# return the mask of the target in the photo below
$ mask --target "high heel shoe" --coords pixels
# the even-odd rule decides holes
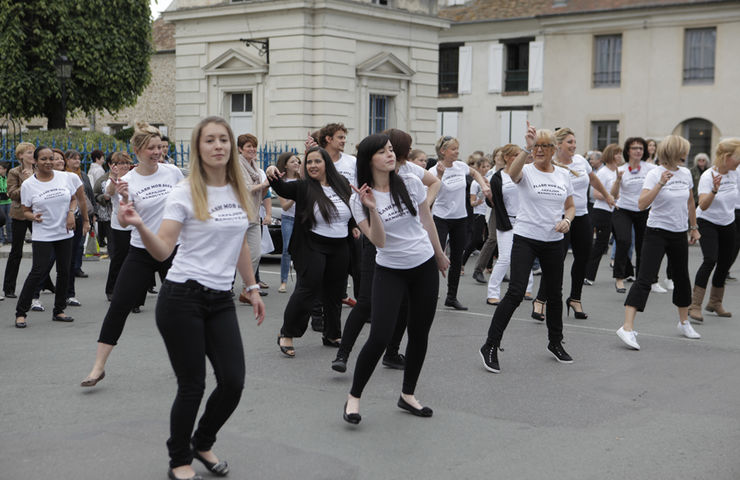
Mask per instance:
[[[566,301],[567,315],[569,316],[571,308],[573,309],[575,319],[587,319],[588,315],[583,311],[581,301],[579,300],[573,299],[569,297]],[[576,304],[582,308],[579,312],[573,304]]]
[[[345,402],[343,409],[343,419],[347,422],[351,424],[356,425],[360,423],[361,419],[361,415],[358,413],[347,413],[346,409],[347,407],[347,402]]]
[[[537,305],[541,305],[544,310],[545,303],[537,299],[535,299],[532,304],[532,310],[531,317],[536,320],[540,321],[544,321],[545,319],[545,314],[543,313],[537,312],[536,313],[535,308]]]
[[[208,461],[198,452],[193,445],[192,452],[194,458],[198,460],[211,472],[218,476],[224,476],[228,475],[229,471],[229,467],[227,461],[221,461],[217,463],[213,463]]]

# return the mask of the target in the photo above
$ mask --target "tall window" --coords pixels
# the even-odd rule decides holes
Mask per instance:
[[[704,28],[702,29],[686,29],[685,34],[684,56],[683,83],[713,83],[714,79],[715,60],[716,28]]]
[[[447,94],[452,93],[457,94],[458,90],[459,53],[459,48],[462,44],[457,43],[453,44],[440,44],[439,51],[439,63],[438,94]]]
[[[253,130],[253,99],[251,91],[244,93],[232,93],[230,96],[230,124],[236,136],[246,133],[255,133]]]
[[[606,146],[612,143],[619,143],[619,134],[618,129],[619,125],[618,121],[596,121],[591,123],[592,139],[591,143],[592,149],[603,151]]]
[[[505,92],[528,92],[529,62],[529,40],[524,41],[506,42],[506,51]]]
[[[389,115],[390,97],[388,96],[371,94],[370,97],[369,122],[369,134],[379,133],[389,128]]]
[[[594,51],[594,64],[593,87],[616,87],[620,86],[621,80],[621,58],[622,38],[621,33],[617,35],[607,35],[595,36]]]

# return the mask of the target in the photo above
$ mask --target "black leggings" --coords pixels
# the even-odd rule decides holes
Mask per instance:
[[[372,294],[372,285],[375,269],[376,247],[363,235],[362,248],[361,271],[361,285],[357,299],[357,303],[352,309],[346,320],[339,351],[348,357],[365,323],[370,319]],[[387,353],[393,354],[398,353],[400,343],[407,325],[408,302],[405,296],[397,316],[395,331],[386,349]]]
[[[649,213],[649,209],[638,211],[625,210],[616,208],[612,216],[612,223],[615,236],[616,246],[613,273],[613,278],[618,279],[623,279],[627,277],[627,263],[629,262],[628,253],[630,245],[632,242],[631,236],[633,227],[635,237],[634,246],[636,257],[636,269],[638,277],[641,263],[642,254],[643,238]],[[653,273],[657,279],[657,271]]]
[[[346,238],[335,239],[321,236],[311,233],[311,242],[314,247],[309,256],[293,256],[297,274],[296,286],[286,306],[281,334],[286,337],[292,338],[301,337],[307,329],[310,315],[314,309],[315,299],[320,298],[323,306],[324,320],[324,337],[331,339],[341,338],[341,301],[345,293],[347,274],[349,266],[349,250]]]
[[[731,268],[737,258],[740,251],[740,209],[735,209],[735,220],[734,224],[735,228],[735,232],[734,243],[730,266]]]
[[[494,312],[488,332],[487,343],[499,346],[504,332],[515,310],[522,302],[529,277],[535,258],[539,258],[542,271],[541,283],[545,285],[546,299],[546,322],[548,330],[548,338],[551,343],[559,343],[563,340],[562,328],[562,280],[563,274],[562,241],[556,241],[548,242],[535,240],[518,235],[514,235],[511,255],[509,287],[505,295]]]
[[[462,258],[463,252],[466,242],[466,229],[467,217],[456,219],[445,219],[435,216],[433,216],[434,221],[442,248],[444,249],[449,235],[450,257],[450,266],[447,275],[448,280],[447,285],[448,288],[447,293],[447,299],[456,299],[462,263]]]
[[[472,224],[472,233],[463,252],[462,261],[462,265],[464,266],[473,251],[481,249],[488,236],[487,223],[485,215],[479,214],[474,214],[472,219],[470,221]]]
[[[562,243],[562,260],[564,260],[568,250],[568,246],[571,245],[573,253],[573,261],[571,269],[571,292],[569,298],[575,300],[580,300],[585,276],[587,263],[590,256],[593,236],[590,218],[588,214],[580,216],[576,216],[571,223],[569,231],[564,236]],[[546,287],[545,282],[541,282],[539,288],[537,296],[538,301],[545,302],[546,298]]]
[[[404,270],[387,268],[377,265],[373,280],[372,293],[371,326],[370,334],[357,359],[350,395],[359,399],[395,329],[396,320],[404,295],[408,296],[409,305],[408,326],[408,338],[402,392],[408,395],[413,395],[424,361],[427,349],[428,337],[434,318],[439,285],[436,261],[433,257],[419,266]]]
[[[659,271],[663,257],[667,256],[672,265],[672,273],[674,284],[672,298],[673,304],[679,307],[688,307],[691,303],[691,287],[688,269],[688,244],[686,232],[673,232],[657,228],[647,227],[641,249],[644,253],[642,266],[637,270],[637,279],[630,289],[624,305],[635,307],[640,313],[644,310],[651,288]]]
[[[105,294],[112,294],[121,268],[128,254],[130,242],[131,231],[111,229],[108,244],[108,249],[110,261],[105,290]]]
[[[110,345],[117,345],[117,341],[121,335],[127,318],[133,308],[142,305],[141,301],[150,285],[148,279],[155,271],[159,271],[161,276],[166,274],[177,251],[177,246],[169,258],[162,262],[156,261],[145,249],[130,246],[128,254],[125,260],[115,285],[112,300],[102,325],[98,342]]]
[[[11,250],[8,256],[4,277],[3,291],[6,295],[15,293],[17,279],[19,268],[23,253],[23,247],[25,240],[26,232],[32,229],[32,222],[27,220],[22,220],[12,219],[11,225],[12,229],[12,239]]]
[[[245,375],[244,352],[231,291],[217,291],[204,287],[193,280],[184,283],[164,282],[158,298],[155,315],[157,326],[163,338],[178,384],[177,394],[171,409],[170,420],[170,437],[167,442],[171,468],[191,464],[193,456],[190,445],[192,431],[204,391],[206,372],[205,358],[209,358],[218,384],[209,397],[192,441],[196,450],[203,451],[211,450],[218,432],[236,408],[239,402],[243,388]]]
[[[712,286],[718,288],[724,287],[732,258],[735,235],[735,223],[724,226],[717,225],[699,217],[697,221],[700,235],[700,245],[703,256],[703,262],[695,274],[695,287],[707,288],[709,277],[713,269]]]
[[[57,315],[63,313],[66,307],[67,284],[71,260],[72,238],[53,241],[32,241],[32,268],[24,283],[16,308],[16,317],[25,317],[30,308],[33,295],[42,278],[48,274],[48,267],[53,253],[57,260],[57,277],[55,299],[53,315]]]
[[[591,218],[593,227],[596,231],[596,235],[594,239],[585,273],[585,278],[594,281],[596,277],[601,258],[608,249],[608,243],[612,228],[612,212],[598,208],[594,208],[591,214]]]

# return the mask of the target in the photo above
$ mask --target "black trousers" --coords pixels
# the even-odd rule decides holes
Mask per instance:
[[[519,235],[514,235],[511,254],[510,279],[508,290],[494,312],[489,329],[487,342],[496,346],[500,345],[503,334],[515,310],[522,302],[528,280],[535,258],[539,258],[542,271],[541,283],[545,284],[546,320],[549,342],[558,343],[563,340],[562,307],[562,284],[563,270],[562,241],[547,242],[530,239]]]
[[[703,261],[696,273],[695,280],[695,285],[702,288],[706,288],[713,268],[715,273],[712,278],[712,286],[719,288],[724,287],[726,278],[731,264],[735,238],[735,223],[725,226],[721,226],[700,218],[697,221],[700,234],[700,245],[703,256]]]
[[[671,232],[666,230],[647,227],[641,249],[643,253],[643,262],[637,272],[637,279],[630,289],[625,301],[625,306],[635,307],[640,313],[644,310],[651,288],[659,271],[663,257],[667,256],[672,265],[672,271],[674,286],[672,297],[673,304],[679,307],[688,307],[691,303],[691,287],[688,269],[688,244],[686,232]]]
[[[350,392],[352,396],[360,398],[364,389],[392,336],[395,329],[396,320],[404,295],[408,296],[409,305],[408,326],[408,339],[402,393],[413,396],[424,361],[427,349],[429,332],[434,319],[439,284],[435,258],[433,257],[415,268],[403,270],[387,268],[377,265],[373,281],[372,294],[371,327],[370,334],[357,359],[352,386]]]
[[[57,277],[55,299],[53,315],[57,315],[64,312],[66,305],[67,282],[69,277],[69,271],[71,260],[72,238],[62,240],[46,242],[40,241],[33,241],[32,246],[33,257],[31,270],[25,281],[16,306],[16,317],[25,316],[30,308],[33,295],[42,278],[48,274],[48,268],[52,255],[55,255],[57,262]]]
[[[352,349],[364,325],[370,319],[371,311],[372,287],[375,269],[376,247],[363,235],[362,248],[360,291],[357,299],[357,303],[352,309],[346,320],[342,335],[339,351],[348,356]],[[396,326],[394,333],[386,349],[388,354],[398,353],[400,343],[406,328],[408,311],[408,302],[405,296],[397,315]]]
[[[735,223],[734,221],[735,228],[735,233],[734,244],[730,266],[731,268],[737,258],[740,251],[740,209],[735,209]]]
[[[205,387],[206,370],[205,359],[210,360],[218,384],[209,397],[191,442],[198,451],[210,451],[215,442],[217,433],[237,407],[243,390],[245,374],[244,352],[231,291],[218,291],[206,288],[191,279],[184,283],[165,282],[161,288],[156,307],[156,323],[164,342],[177,379],[178,389],[170,414],[170,437],[167,442],[171,468],[191,464],[193,456],[190,446],[191,436]]]
[[[636,268],[638,277],[641,263],[642,254],[643,238],[649,213],[649,209],[638,212],[616,208],[612,215],[612,224],[615,236],[616,246],[613,274],[613,278],[619,279],[623,279],[627,277],[628,269],[627,265],[629,261],[628,254],[631,238],[632,230],[634,227],[635,240],[634,244],[636,256]],[[657,278],[657,270],[654,277]]]
[[[466,231],[467,217],[456,219],[445,219],[435,216],[433,216],[441,246],[444,250],[449,235],[450,258],[450,266],[447,275],[447,299],[453,299],[457,298],[457,294],[462,262],[463,251],[466,243]]]
[[[111,229],[108,244],[108,249],[110,262],[105,289],[105,294],[112,294],[121,268],[128,254],[129,249],[131,232],[122,230]]]
[[[32,229],[32,222],[27,220],[22,220],[12,219],[11,225],[12,229],[12,237],[11,250],[8,256],[4,277],[3,291],[6,295],[15,293],[18,273],[23,251],[23,247],[25,240],[26,232]]]
[[[612,212],[597,208],[593,208],[591,215],[592,225],[596,232],[586,269],[585,278],[594,281],[596,277],[601,258],[608,249],[608,243],[612,228]]]
[[[157,261],[144,249],[130,246],[129,250],[115,285],[111,302],[102,325],[98,342],[110,345],[117,345],[117,341],[121,335],[128,316],[133,308],[142,305],[141,301],[150,285],[148,279],[156,271],[166,275],[177,252],[177,246],[169,258],[162,262]]]
[[[104,247],[109,243],[109,237],[111,229],[111,221],[104,221],[98,220],[97,225],[98,223],[98,229],[97,234],[98,242],[99,246]]]
[[[588,214],[580,216],[574,217],[569,230],[564,236],[562,243],[562,258],[564,262],[568,249],[568,245],[572,246],[573,257],[573,261],[571,269],[571,292],[569,298],[575,300],[580,300],[585,276],[587,263],[590,256],[593,236],[590,218]],[[545,282],[541,282],[538,290],[537,299],[543,303],[546,298],[546,287]]]
[[[488,237],[487,223],[485,215],[478,214],[474,214],[472,219],[469,220],[472,225],[470,237],[465,248],[464,249],[462,259],[462,265],[464,266],[472,253],[476,250],[480,250]]]
[[[296,286],[286,306],[281,334],[291,338],[301,337],[305,333],[316,298],[321,298],[324,316],[324,337],[332,339],[341,338],[341,300],[345,294],[347,274],[349,263],[349,250],[346,238],[333,239],[313,234],[311,242],[315,247],[310,255],[293,257],[297,275]]]
[[[75,218],[75,226],[74,235],[72,238],[72,252],[70,261],[69,276],[69,280],[67,286],[67,298],[76,297],[75,282],[76,277],[75,272],[81,269],[84,244],[84,237],[82,233],[82,217],[78,214]]]

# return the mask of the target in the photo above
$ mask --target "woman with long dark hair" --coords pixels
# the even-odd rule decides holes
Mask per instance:
[[[638,210],[649,212],[642,244],[642,263],[637,272],[637,279],[630,289],[625,302],[625,317],[623,326],[617,331],[618,338],[630,348],[639,350],[640,346],[636,340],[637,333],[634,329],[636,313],[644,310],[654,279],[658,273],[663,257],[667,256],[673,267],[673,304],[677,306],[679,319],[677,327],[680,333],[689,339],[697,339],[701,337],[692,327],[688,319],[688,308],[691,303],[691,286],[688,269],[688,245],[696,242],[701,237],[696,222],[696,214],[692,191],[693,182],[690,170],[680,165],[689,153],[690,143],[683,137],[672,135],[660,141],[657,152],[660,164],[648,173],[638,199]],[[687,242],[687,229],[690,237]]]
[[[306,153],[303,179],[286,183],[275,166],[268,167],[266,174],[271,186],[278,195],[296,201],[296,217],[289,248],[297,276],[297,283],[285,309],[283,324],[277,339],[278,346],[283,354],[290,357],[296,356],[292,338],[301,337],[306,331],[311,310],[316,298],[321,298],[324,312],[324,334],[321,340],[325,346],[339,347],[341,338],[341,301],[344,295],[346,274],[349,264],[349,249],[347,239],[350,229],[354,224],[348,204],[351,190],[348,181],[338,173],[328,153],[322,147],[312,147]]]
[[[295,201],[278,197],[282,209],[281,218],[282,249],[280,277],[281,284],[278,290],[279,293],[285,293],[287,289],[287,281],[290,268],[291,258],[288,248],[295,221]],[[298,156],[290,152],[284,152],[278,157],[277,166],[280,173],[284,174],[284,181],[289,182],[295,181],[300,178],[301,166],[301,161]]]
[[[730,317],[731,313],[725,310],[722,304],[725,282],[731,264],[735,233],[735,207],[738,197],[738,175],[736,170],[740,161],[740,138],[730,138],[719,143],[716,150],[714,164],[701,175],[697,191],[699,198],[697,213],[697,224],[701,235],[700,244],[704,260],[696,273],[691,305],[688,312],[690,317],[697,321],[703,321],[701,309],[710,275],[714,269],[709,301],[705,308],[721,317]]]
[[[432,417],[432,409],[422,406],[414,394],[426,353],[428,336],[435,314],[436,302],[428,300],[436,298],[438,290],[438,269],[444,273],[449,263],[439,243],[426,202],[426,193],[421,182],[412,176],[402,179],[395,173],[396,161],[391,142],[387,135],[377,134],[365,138],[358,146],[357,165],[357,180],[362,186],[351,199],[352,210],[362,232],[376,247],[376,265],[372,288],[371,328],[369,337],[358,356],[352,387],[343,408],[343,419],[355,425],[361,421],[359,410],[360,397],[393,333],[404,294],[408,294],[408,340],[402,392],[396,404],[401,408],[419,417]]]

